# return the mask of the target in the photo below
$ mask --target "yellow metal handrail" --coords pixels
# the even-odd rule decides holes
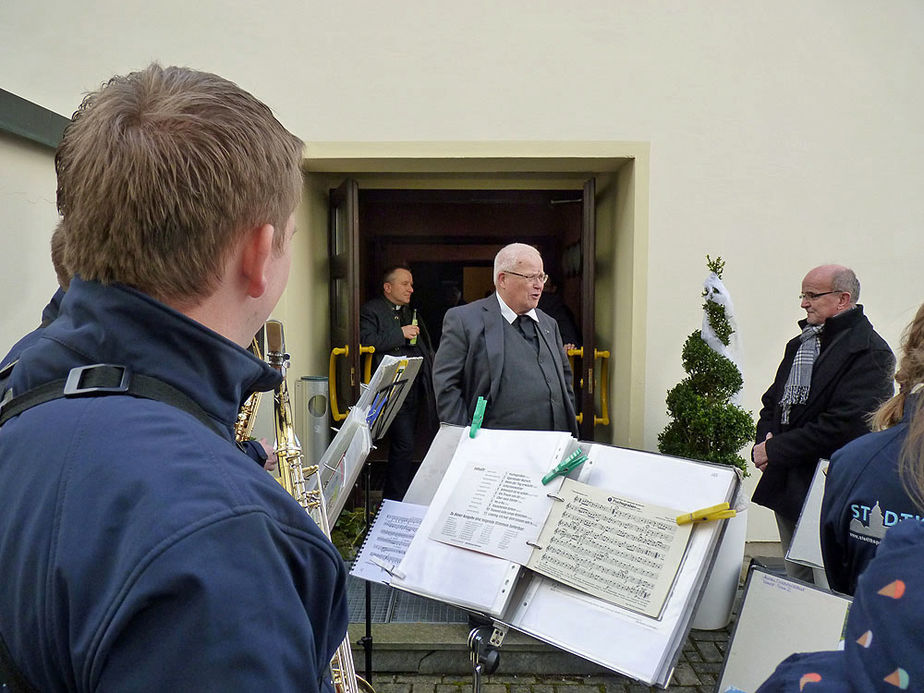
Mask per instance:
[[[366,355],[363,364],[363,378],[362,383],[367,384],[370,382],[372,369],[371,369],[373,357],[372,356],[375,351],[375,346],[364,346],[360,345],[359,350],[361,356]]]
[[[608,401],[609,379],[608,373],[609,373],[608,363],[611,353],[607,350],[595,350],[595,358],[601,359],[600,370],[600,392],[601,410],[602,416],[598,417],[595,414],[594,421],[594,425],[609,425]]]
[[[611,353],[607,350],[595,350],[594,353],[595,360],[600,358],[601,362],[599,371],[600,375],[600,388],[601,416],[594,415],[594,425],[609,425],[609,419],[608,405],[609,373],[608,363]],[[575,372],[574,357],[579,357],[583,358],[583,347],[568,350],[567,353],[573,374]],[[576,419],[579,424],[583,422],[583,413],[576,413]],[[583,377],[579,381],[579,386],[583,387]]]
[[[329,363],[329,397],[331,409],[331,414],[334,421],[341,421],[346,418],[346,414],[339,411],[337,400],[337,389],[336,370],[335,365],[336,361],[336,357],[341,355],[345,356],[349,356],[349,345],[345,345],[342,348],[338,347],[332,348]]]

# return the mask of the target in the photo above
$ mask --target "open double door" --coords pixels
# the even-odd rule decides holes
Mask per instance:
[[[361,301],[370,297],[360,293],[369,269],[361,266],[360,193],[359,183],[348,178],[338,187],[330,191],[328,248],[330,273],[331,401],[334,420],[345,414],[349,406],[359,398],[363,361],[359,339],[359,309]],[[595,287],[595,180],[591,178],[584,183],[579,200],[581,211],[579,240],[568,249],[568,258],[543,256],[546,270],[561,277],[564,262],[569,264],[573,282],[580,282],[580,328],[583,346],[573,357],[579,428],[582,440],[594,440],[594,421],[600,422],[601,417],[595,414],[595,402],[601,377],[595,341],[594,295]],[[524,239],[516,236],[494,237],[497,247]]]

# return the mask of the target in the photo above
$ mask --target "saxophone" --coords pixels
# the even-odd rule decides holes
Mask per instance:
[[[292,416],[292,411],[285,376],[274,393],[274,413],[276,441],[276,452],[281,483],[285,489],[313,519],[328,539],[332,536],[322,491],[318,465],[303,467],[300,443],[295,433]],[[331,674],[337,693],[375,693],[371,685],[356,674],[348,634],[335,653],[330,664]],[[289,364],[289,356],[285,352],[285,347],[282,322],[274,320],[266,321],[266,361],[284,376]],[[309,489],[309,477],[314,477],[311,489]]]
[[[259,406],[262,393],[257,390],[249,395],[240,409],[234,425],[235,440],[239,443],[243,443],[251,438],[251,434],[254,427],[256,412]],[[250,351],[258,358],[262,358],[258,342],[255,336],[250,349]]]

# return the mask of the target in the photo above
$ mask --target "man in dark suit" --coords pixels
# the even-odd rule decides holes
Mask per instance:
[[[363,305],[360,311],[360,342],[365,346],[374,346],[373,366],[377,367],[385,355],[423,357],[421,368],[402,405],[389,427],[389,449],[383,497],[387,499],[402,500],[420,464],[414,458],[415,441],[418,428],[418,412],[423,411],[425,428],[429,432],[434,406],[430,381],[433,353],[429,336],[423,323],[409,305],[414,290],[412,274],[407,266],[390,266],[383,274],[383,293]]]
[[[869,431],[867,418],[893,391],[894,356],[886,342],[877,334],[858,303],[860,285],[853,271],[840,265],[824,265],[811,270],[802,281],[801,306],[806,312],[806,318],[798,323],[803,333],[789,342],[773,383],[764,395],[752,455],[755,466],[763,473],[751,499],[755,502],[774,510],[785,556],[819,458],[827,459],[842,446]],[[787,572],[792,576],[811,581],[811,569],[786,562]]]
[[[496,293],[480,300],[450,309],[445,315],[440,345],[434,363],[433,378],[438,414],[441,421],[461,425],[471,424],[479,395],[488,401],[482,425],[487,428],[525,430],[563,430],[578,436],[570,367],[564,352],[557,322],[536,307],[547,279],[539,252],[531,246],[515,242],[502,249],[494,260],[494,281]]]

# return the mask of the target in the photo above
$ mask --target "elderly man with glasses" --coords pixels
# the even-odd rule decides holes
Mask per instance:
[[[515,430],[559,430],[578,435],[572,386],[572,373],[564,351],[558,325],[555,320],[536,308],[548,275],[544,274],[542,256],[531,246],[515,242],[501,249],[494,260],[495,293],[483,299],[451,309],[445,314],[441,340],[434,362],[433,377],[438,413],[441,421],[461,425],[471,424],[479,396],[487,401],[482,425],[487,428]]]
[[[801,306],[807,317],[798,323],[802,333],[788,342],[774,381],[763,397],[752,460],[762,475],[752,497],[753,501],[774,511],[785,556],[819,458],[828,460],[837,449],[868,431],[868,416],[893,393],[894,356],[888,345],[876,332],[858,304],[860,285],[853,271],[840,265],[824,265],[812,269],[802,281]],[[812,569],[787,562],[787,571],[791,576],[812,581]]]

